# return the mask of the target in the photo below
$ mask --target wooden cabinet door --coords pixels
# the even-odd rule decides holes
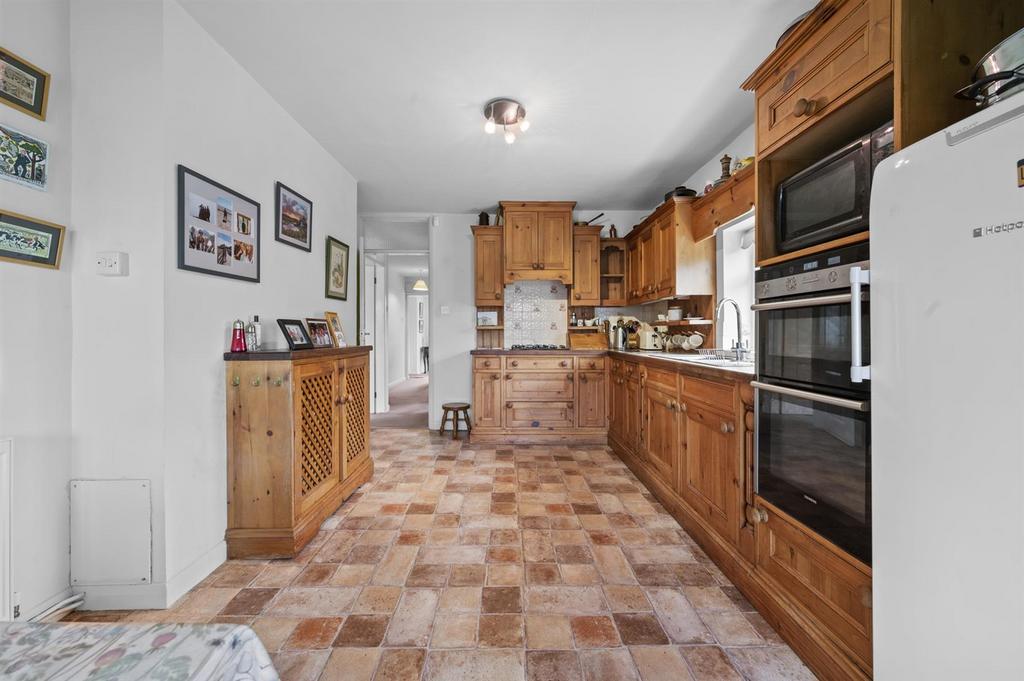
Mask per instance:
[[[343,478],[346,478],[366,463],[370,457],[369,445],[370,433],[370,387],[368,354],[344,360],[344,395],[343,399],[344,411],[344,459]]]
[[[642,272],[639,243],[636,239],[629,243],[627,255],[627,300],[631,304],[637,301],[641,294],[641,278]]]
[[[500,428],[502,412],[502,385],[500,369],[492,371],[475,371],[473,375],[473,427],[490,428]]]
[[[739,524],[742,518],[742,499],[739,486],[740,451],[734,416],[716,412],[684,398],[681,409],[683,414],[683,458],[679,480],[679,491],[684,500],[723,537],[733,543],[737,540]]]
[[[565,373],[529,372],[513,372],[505,374],[504,398],[509,401],[560,401],[573,399],[574,374],[571,369]]]
[[[623,409],[624,399],[624,380],[618,371],[613,371],[610,375],[609,380],[610,384],[608,393],[609,413],[609,437],[620,443],[624,440],[625,422],[625,414]]]
[[[503,272],[504,268],[502,234],[499,228],[477,230],[474,234],[475,248],[475,297],[477,306],[499,306],[503,304],[504,281]]]
[[[577,231],[573,236],[573,283],[570,298],[570,306],[597,306],[601,305],[600,286],[600,236],[596,229],[588,232]]]
[[[657,288],[658,265],[657,242],[655,238],[655,231],[652,227],[639,237],[640,257],[640,297],[645,299],[650,298]]]
[[[577,376],[577,395],[576,399],[577,411],[577,427],[582,428],[604,428],[608,422],[606,406],[607,383],[605,371],[580,371]]]
[[[656,284],[658,298],[674,294],[676,289],[676,268],[677,264],[675,246],[675,222],[674,215],[667,212],[654,227],[658,267],[656,275]]]
[[[564,283],[572,283],[572,235],[571,212],[540,212],[538,220],[539,227],[537,243],[538,261],[542,270],[548,271],[551,275],[561,273],[565,274]]]
[[[677,415],[678,405],[675,394],[664,391],[647,384],[643,391],[643,400],[642,417],[644,421],[644,458],[666,484],[673,488],[676,479],[677,457],[679,450],[679,425]]]
[[[639,379],[636,375],[626,377],[623,386],[623,400],[624,442],[630,450],[641,456],[639,448],[640,442],[640,420],[641,412]]]
[[[535,271],[539,263],[538,252],[538,213],[531,211],[508,211],[505,216],[504,237],[504,263],[505,281],[511,281],[519,271]]]
[[[344,450],[342,441],[339,403],[343,394],[339,389],[339,374],[334,360],[296,365],[294,372],[294,421],[296,427],[294,449],[296,453],[293,470],[295,515],[299,518],[324,495],[340,483],[343,476],[341,455]]]

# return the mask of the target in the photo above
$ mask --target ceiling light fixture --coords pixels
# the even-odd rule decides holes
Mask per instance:
[[[521,134],[529,129],[530,123],[526,119],[526,110],[518,101],[506,98],[496,98],[486,103],[483,110],[483,114],[486,120],[484,128],[486,133],[492,134],[497,130],[497,125],[501,124],[504,134],[504,139],[507,144],[515,143],[516,136],[516,127]]]
[[[421,275],[412,286],[412,290],[420,292],[425,292],[429,290],[424,278],[423,274],[423,270],[421,270]]]

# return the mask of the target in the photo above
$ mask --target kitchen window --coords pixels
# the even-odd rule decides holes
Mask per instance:
[[[754,214],[752,210],[719,229],[716,234],[717,276],[718,301],[731,297],[739,304],[741,315],[742,336],[741,341],[747,348],[753,348],[754,344],[752,303],[754,298],[754,273],[755,259],[754,236]],[[716,347],[729,348],[737,336],[735,315],[730,306],[723,313],[717,328]]]

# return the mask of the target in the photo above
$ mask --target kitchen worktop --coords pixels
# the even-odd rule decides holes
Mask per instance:
[[[737,374],[749,377],[755,375],[755,365],[751,364],[738,366],[696,359],[697,355],[690,355],[661,351],[652,351],[630,350],[626,351],[608,350],[608,355],[626,357],[634,359],[640,358],[652,360],[656,362],[663,362],[676,367],[681,364],[691,367],[717,372],[725,372],[732,376]]]
[[[607,354],[607,350],[603,349],[570,349],[518,349],[514,350],[508,349],[479,349],[471,350],[471,355],[551,355],[556,356],[560,355],[581,356],[599,356]]]

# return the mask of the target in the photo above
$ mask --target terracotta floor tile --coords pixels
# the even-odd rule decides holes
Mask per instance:
[[[517,587],[492,587],[488,586],[482,588],[481,605],[481,612],[486,613],[522,613],[522,606],[521,589]]]
[[[742,678],[733,666],[731,662],[722,649],[716,646],[682,646],[680,650],[688,665],[694,678],[698,681],[742,681]]]
[[[523,629],[522,616],[517,614],[481,614],[479,620],[478,641],[481,648],[510,648],[523,646]]]
[[[427,533],[423,531],[416,531],[406,530],[399,533],[396,543],[399,545],[421,545],[426,543]]]
[[[669,645],[669,640],[658,620],[652,613],[614,613],[613,617],[623,642],[626,646],[641,645]]]
[[[418,562],[432,564],[473,564],[484,563],[486,547],[482,546],[466,546],[444,547],[425,546],[419,549]]]
[[[276,652],[283,644],[291,634],[294,629],[302,620],[298,618],[256,617],[251,626],[269,652]]]
[[[358,586],[368,583],[375,570],[375,566],[371,565],[339,565],[333,575],[330,582],[331,586]]]
[[[789,648],[773,646],[774,647],[740,648],[728,648],[726,652],[735,667],[743,677],[752,681],[777,681],[781,679],[788,681],[814,681],[815,677]]]
[[[571,651],[531,651],[526,652],[527,674],[527,681],[582,681],[582,675],[577,654]]]
[[[561,583],[561,575],[557,564],[553,563],[527,563],[525,566],[525,575],[527,584],[550,585]]]
[[[723,646],[733,646],[764,645],[765,641],[742,613],[737,611],[731,612],[703,611],[700,616],[719,644]]]
[[[425,550],[419,546],[395,545],[388,549],[371,580],[374,585],[403,585],[420,551]]]
[[[444,611],[438,613],[435,619],[430,645],[431,648],[472,648],[476,646],[476,639],[479,617],[476,613]]]
[[[264,567],[261,573],[255,578],[251,584],[252,587],[271,587],[278,588],[288,586],[297,575],[303,570],[303,566],[293,565],[284,565],[272,564]]]
[[[277,616],[293,616],[302,618],[335,616],[349,611],[359,592],[359,588],[335,587],[290,587],[280,590],[277,596],[265,610],[265,614]]]
[[[637,580],[622,550],[617,546],[596,545],[591,548],[594,558],[594,564],[606,584],[636,584]]]
[[[538,612],[572,614],[585,614],[602,612],[608,609],[600,587],[537,586],[527,586],[526,591],[526,611],[531,612]]]
[[[594,565],[590,564],[560,564],[559,568],[563,583],[567,585],[578,586],[598,585],[602,583],[602,579],[600,574]]]
[[[676,647],[668,646],[640,646],[629,648],[634,662],[643,681],[693,681],[693,677]]]
[[[594,557],[589,547],[585,545],[556,545],[555,546],[556,561],[559,563],[594,563]]]
[[[282,646],[282,650],[314,649],[324,649],[329,648],[334,640],[343,621],[342,617],[334,617],[330,618],[316,618],[301,620],[294,629]]]
[[[167,613],[168,621],[197,621],[196,618],[207,618],[215,616],[222,611],[241,590],[236,587],[196,587],[171,608]]]
[[[402,594],[402,589],[398,587],[373,586],[364,587],[352,608],[352,613],[384,613],[389,614],[393,612]]]
[[[223,564],[205,580],[205,585],[211,587],[247,587],[263,572],[265,567],[263,564],[235,563],[228,562]]]
[[[693,607],[699,611],[707,610],[737,612],[739,611],[732,599],[728,597],[722,589],[716,586],[684,586],[683,591]]]
[[[654,608],[665,631],[673,642],[686,644],[707,643],[714,642],[714,638],[680,590],[676,589],[660,587],[646,588],[646,593]]]
[[[454,586],[480,586],[484,584],[486,576],[486,566],[482,565],[453,565],[449,579],[449,585]]]
[[[588,650],[580,651],[579,657],[585,681],[641,681],[627,648],[606,650]]]
[[[603,589],[611,610],[617,612],[651,611],[652,607],[643,590],[640,586],[620,585],[606,585]]]
[[[342,625],[333,643],[334,646],[359,647],[370,647],[379,646],[384,638],[389,622],[389,617],[385,615],[368,615],[356,614],[348,617]]]
[[[384,649],[373,681],[419,681],[421,676],[426,657],[426,651],[422,649]]]
[[[482,587],[454,587],[450,586],[443,591],[439,605],[439,610],[480,611],[481,607],[482,593]]]
[[[254,616],[260,614],[266,606],[278,593],[280,589],[268,588],[247,588],[239,591],[229,603],[221,610],[220,615],[247,615]]]
[[[412,646],[419,647],[426,646],[429,641],[433,619],[439,600],[439,591],[427,589],[406,589],[392,619],[392,622],[387,634],[386,643],[391,646]]]
[[[457,651],[432,651],[429,655],[424,681],[523,681],[525,676],[524,653],[518,650],[461,650]],[[381,681],[378,674],[376,681]]]
[[[347,564],[375,564],[379,563],[387,551],[387,547],[382,545],[363,545],[357,544],[350,551],[344,562]]]
[[[420,564],[414,566],[406,580],[405,587],[443,587],[447,582],[449,566],[447,565]]]
[[[526,638],[527,646],[532,649],[573,649],[573,642],[570,618],[565,615],[555,615],[527,614],[525,618]]]
[[[599,615],[597,616],[577,616],[571,618],[571,626],[576,647],[580,649],[585,648],[607,648],[621,645],[621,640],[611,617]]]
[[[329,655],[329,651],[325,650],[315,651],[288,651],[271,654],[271,660],[280,677],[281,681],[316,681],[325,665]]]
[[[521,585],[524,581],[524,571],[523,564],[519,563],[493,563],[487,565],[487,584],[490,586],[504,586]]]
[[[486,554],[486,563],[517,563],[523,561],[522,551],[518,547],[506,546],[488,546]]]
[[[498,529],[490,532],[489,543],[496,545],[517,545],[521,543],[521,535],[519,530],[509,529]]]
[[[371,681],[381,654],[381,649],[376,647],[370,648],[351,648],[343,647],[333,649],[321,675],[320,681]]]
[[[293,582],[294,586],[320,586],[329,584],[338,565],[331,563],[311,563],[297,576]]]
[[[460,528],[460,539],[459,543],[465,545],[487,545],[490,541],[491,530],[484,528]]]
[[[427,538],[426,544],[432,546],[449,546],[459,544],[460,537],[458,528],[436,528],[429,531]]]

